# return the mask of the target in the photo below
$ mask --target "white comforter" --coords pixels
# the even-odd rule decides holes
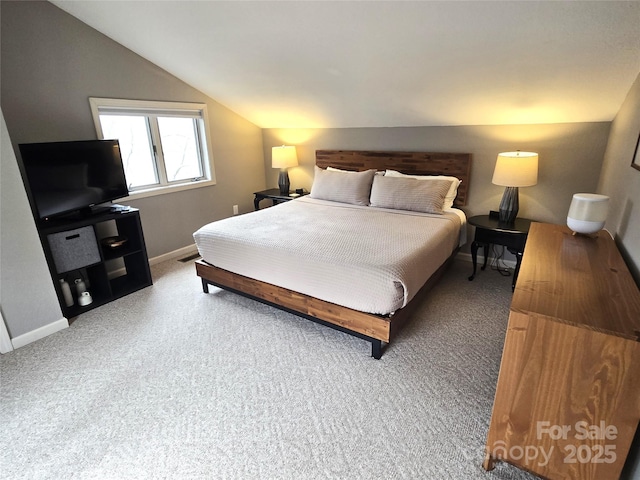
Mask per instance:
[[[459,211],[437,215],[357,206],[302,197],[298,199],[258,211],[217,221],[204,226],[193,234],[200,254],[206,262],[223,269],[353,309],[376,314],[389,314],[406,305],[426,281],[459,245],[461,226],[465,216]]]

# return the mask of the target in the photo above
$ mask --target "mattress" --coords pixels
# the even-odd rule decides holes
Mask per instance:
[[[460,244],[465,220],[464,213],[453,208],[440,215],[353,205],[302,197],[266,209],[217,221],[204,226],[193,234],[198,250],[204,261],[219,268],[349,308],[369,313],[385,315],[404,307]]]

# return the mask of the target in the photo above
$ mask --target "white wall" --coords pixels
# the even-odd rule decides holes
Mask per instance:
[[[491,181],[498,153],[515,150],[539,152],[539,176],[537,185],[520,189],[520,217],[554,223],[564,223],[574,192],[595,192],[610,129],[610,122],[554,124],[524,125],[373,128],[327,129],[263,129],[263,138],[266,176],[268,187],[276,187],[278,170],[271,168],[271,147],[284,144],[296,145],[300,166],[289,170],[292,187],[309,189],[312,183],[316,149],[338,149],[450,152],[473,153],[472,171],[468,205],[462,208],[468,216],[486,214],[491,210],[497,210],[505,188],[493,185]]]
[[[148,257],[157,257],[193,245],[192,233],[206,223],[232,215],[232,206],[238,204],[241,212],[253,210],[253,192],[265,188],[261,129],[224,106],[71,16],[49,2],[0,2],[0,102],[9,137],[3,138],[3,186],[8,185],[2,196],[4,200],[2,234],[7,247],[2,254],[2,308],[12,338],[33,339],[52,330],[39,330],[49,325],[60,326],[61,313],[57,301],[52,303],[52,280],[46,266],[28,204],[22,202],[26,197],[16,158],[19,143],[93,139],[97,137],[89,105],[89,96],[207,103],[217,185],[141,199],[129,204],[140,209]],[[12,173],[5,177],[5,165]],[[31,331],[35,336],[23,337]]]
[[[640,287],[640,171],[633,169],[631,165],[640,132],[640,73],[628,94],[613,122],[597,191],[610,197],[610,208],[606,228],[613,233],[617,243],[637,283]],[[625,472],[621,478],[632,480],[640,479],[640,431],[638,429]]]
[[[640,73],[628,94],[613,122],[604,159],[603,166],[598,188],[599,193],[610,196],[610,208],[606,228],[615,234],[616,240],[625,257],[633,273],[637,284],[640,285],[640,171],[632,168],[631,164],[640,133]]]
[[[37,332],[28,340],[34,340],[68,325],[62,314],[53,285],[25,191],[3,115],[1,115],[0,176],[0,302],[4,318],[11,338],[14,339],[30,332]]]
[[[150,197],[125,203],[139,208],[149,257],[156,257],[193,244],[192,233],[206,223],[232,215],[232,206],[237,204],[243,212],[253,210],[253,192],[265,189],[261,129],[223,105],[90,27],[48,2],[7,2],[1,1],[0,32],[2,49],[0,75],[1,103],[8,129],[18,156],[17,143],[96,139],[97,135],[89,104],[89,97],[98,97],[205,103],[208,110],[211,142],[217,181],[217,185]]]

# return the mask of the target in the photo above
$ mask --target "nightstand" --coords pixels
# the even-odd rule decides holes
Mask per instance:
[[[301,196],[308,195],[308,192],[304,192],[301,194],[297,194],[291,191],[289,195],[281,195],[279,188],[273,188],[262,191],[254,192],[254,208],[256,211],[259,210],[259,204],[261,200],[266,199],[270,199],[274,205],[292,200]]]
[[[484,261],[481,270],[486,268],[489,252],[489,246],[493,244],[505,246],[509,252],[515,255],[516,259],[516,265],[513,277],[512,288],[514,290],[517,279],[528,233],[532,220],[521,218],[516,218],[514,222],[508,224],[500,222],[497,218],[489,215],[482,215],[478,216],[474,216],[468,219],[469,224],[475,226],[475,232],[474,239],[471,245],[471,251],[473,266],[473,274],[468,278],[469,282],[473,280],[476,274],[478,246],[482,246],[484,250]]]

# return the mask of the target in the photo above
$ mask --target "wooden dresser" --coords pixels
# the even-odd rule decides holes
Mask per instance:
[[[574,235],[566,226],[532,223],[513,297],[486,448],[485,470],[492,469],[496,460],[506,461],[548,479],[605,480],[619,478],[640,418],[640,294],[613,240],[607,232],[601,231],[596,238]]]

